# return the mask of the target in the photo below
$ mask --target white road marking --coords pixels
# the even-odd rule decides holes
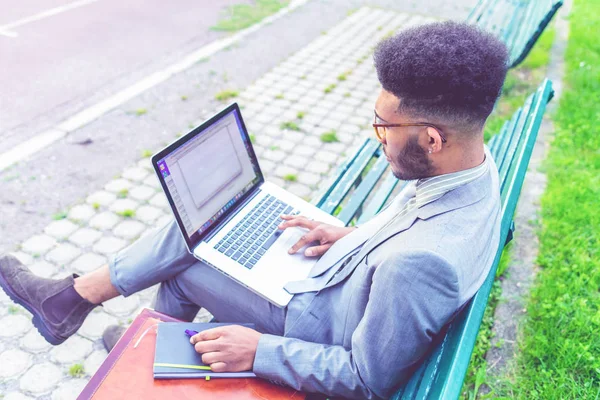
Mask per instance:
[[[276,13],[249,27],[233,35],[208,44],[187,56],[181,61],[151,75],[125,89],[120,91],[106,99],[89,107],[65,120],[54,128],[40,134],[18,145],[4,153],[0,154],[0,172],[12,165],[30,156],[64,137],[70,132],[80,128],[127,101],[149,89],[165,81],[172,76],[189,68],[197,62],[214,54],[224,49],[267,24],[283,16],[308,2],[310,0],[292,0],[289,5],[283,8]],[[98,0],[87,0],[88,2]]]
[[[12,38],[14,38],[18,36],[18,33],[14,32],[7,31],[1,30],[0,31],[0,36],[4,36]]]
[[[0,27],[0,35],[11,37],[15,37],[19,35],[15,32],[11,32],[14,28],[22,26],[26,24],[53,16],[70,10],[76,8],[84,6],[99,1],[97,0],[82,0],[50,9],[31,16],[27,17],[21,19],[7,24]]]

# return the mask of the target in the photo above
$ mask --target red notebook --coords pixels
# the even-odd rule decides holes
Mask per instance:
[[[138,399],[158,399],[173,398],[178,400],[219,399],[231,399],[242,400],[261,399],[278,400],[289,399],[300,400],[305,399],[305,395],[292,389],[275,385],[258,378],[234,379],[214,379],[210,380],[192,379],[154,380],[152,370],[156,338],[156,329],[149,329],[134,349],[135,344],[148,328],[160,321],[168,322],[178,320],[149,309],[144,309],[136,318],[110,353],[79,396],[78,400],[90,399],[97,400],[111,400],[123,398]]]

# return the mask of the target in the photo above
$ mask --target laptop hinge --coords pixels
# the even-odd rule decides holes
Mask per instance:
[[[227,217],[212,229],[211,228],[211,233],[206,236],[202,241],[204,242],[208,242],[228,223],[237,213],[240,210],[255,197],[261,192],[261,188],[257,188],[252,191],[248,198],[232,210]]]

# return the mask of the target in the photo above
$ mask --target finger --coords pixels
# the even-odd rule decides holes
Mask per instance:
[[[306,249],[304,253],[306,257],[312,257],[319,256],[325,253],[331,246],[331,244],[325,244],[323,245],[313,246]]]
[[[209,352],[207,353],[203,353],[201,358],[203,363],[209,365],[219,362],[223,362],[223,355],[219,352]]]
[[[292,216],[292,218],[286,220],[279,225],[279,229],[284,229],[292,227],[299,227],[308,229],[312,229],[318,225],[319,223],[313,220],[310,220],[305,217],[301,216],[300,217],[296,216]],[[284,219],[286,218],[281,218]]]
[[[223,343],[217,340],[211,340],[209,341],[201,341],[194,344],[194,348],[197,353],[202,354],[213,352],[217,352],[221,350]]]
[[[224,362],[218,362],[210,364],[211,370],[214,372],[228,372],[230,371],[228,368],[227,364]]]
[[[313,230],[312,230],[303,235],[296,244],[293,245],[288,251],[289,254],[293,254],[306,245],[306,244],[319,240],[320,232]]]
[[[200,341],[213,340],[214,340],[222,336],[224,332],[222,328],[213,328],[198,333],[190,338],[190,343],[194,344]]]

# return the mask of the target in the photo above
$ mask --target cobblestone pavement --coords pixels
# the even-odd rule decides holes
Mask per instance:
[[[373,48],[379,40],[399,29],[429,21],[426,17],[391,12],[381,9],[361,8],[255,82],[237,97],[254,142],[262,168],[268,179],[307,199],[326,181],[330,172],[367,135],[372,135],[371,123],[373,105],[379,88],[371,57]],[[82,275],[106,263],[110,255],[124,248],[150,228],[163,224],[171,219],[169,206],[151,169],[149,158],[144,158],[124,169],[121,175],[107,183],[102,189],[90,194],[82,203],[73,205],[63,219],[53,221],[43,231],[23,242],[14,254],[40,276],[58,278],[75,272]],[[141,308],[150,305],[155,287],[126,298],[114,299],[92,312],[77,334],[60,346],[52,347],[33,329],[28,312],[14,303],[0,290],[0,398],[7,400],[35,398],[44,399],[74,399],[107,356],[99,339],[105,327],[111,324],[128,324]],[[206,320],[210,316],[202,311],[197,319]],[[215,110],[211,110],[202,117],[209,117]]]

